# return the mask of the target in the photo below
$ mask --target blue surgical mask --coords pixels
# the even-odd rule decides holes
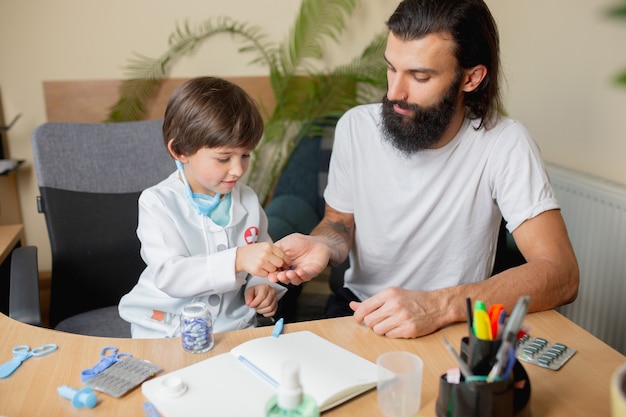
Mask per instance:
[[[177,168],[180,173],[183,180],[188,198],[191,203],[196,209],[199,214],[210,217],[211,213],[213,212],[220,202],[220,194],[216,193],[213,197],[208,195],[192,192],[185,173],[183,165],[179,160],[175,160]]]

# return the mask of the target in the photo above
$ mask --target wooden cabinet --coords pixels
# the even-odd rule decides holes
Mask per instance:
[[[16,173],[14,170],[0,175],[0,312],[8,313],[9,291],[10,256],[13,249],[23,245],[24,236],[21,213],[18,195]],[[8,159],[10,158],[6,135],[9,128],[5,122],[4,114],[2,106],[2,98],[0,94],[0,160]]]
[[[13,171],[0,175],[0,225],[17,224],[22,224],[21,212],[18,195],[16,173],[17,172]],[[5,120],[2,104],[2,97],[0,91],[0,160],[10,159],[10,155],[7,140],[7,133],[9,129]]]
[[[22,222],[19,202],[17,188],[16,175],[14,172],[0,176],[0,225],[22,224]]]

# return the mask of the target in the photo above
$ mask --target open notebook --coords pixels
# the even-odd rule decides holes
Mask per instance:
[[[264,417],[266,403],[276,392],[275,384],[279,384],[284,361],[296,361],[300,367],[300,378],[304,392],[316,400],[321,411],[334,407],[376,386],[377,372],[375,364],[308,331],[283,334],[276,338],[271,336],[254,339],[239,345],[229,352],[215,356],[190,366],[161,376],[143,383],[142,392],[164,417],[173,417],[183,415],[187,417],[212,415],[223,417],[231,416]],[[172,394],[171,385],[177,376],[186,386],[185,392],[177,396]]]

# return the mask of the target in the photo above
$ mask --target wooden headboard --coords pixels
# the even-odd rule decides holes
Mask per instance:
[[[110,109],[118,100],[121,80],[71,80],[69,81],[44,81],[43,86],[47,117],[47,121],[80,122],[101,122],[106,119]],[[263,105],[269,112],[274,108],[275,102],[269,79],[263,75],[258,77],[223,77],[226,79],[242,87],[253,98]],[[163,117],[166,105],[173,91],[188,78],[177,78],[164,81],[157,95],[147,106],[147,112],[146,119],[158,119]]]

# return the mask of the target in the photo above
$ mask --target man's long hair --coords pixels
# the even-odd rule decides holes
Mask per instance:
[[[416,40],[433,33],[451,34],[456,45],[455,54],[461,68],[466,69],[482,64],[487,68],[487,75],[475,90],[465,94],[464,100],[471,118],[481,120],[479,127],[489,127],[503,109],[500,93],[499,80],[500,75],[499,48],[499,37],[496,24],[486,4],[481,0],[404,0],[398,6],[387,22],[387,27],[395,36],[404,41]]]

